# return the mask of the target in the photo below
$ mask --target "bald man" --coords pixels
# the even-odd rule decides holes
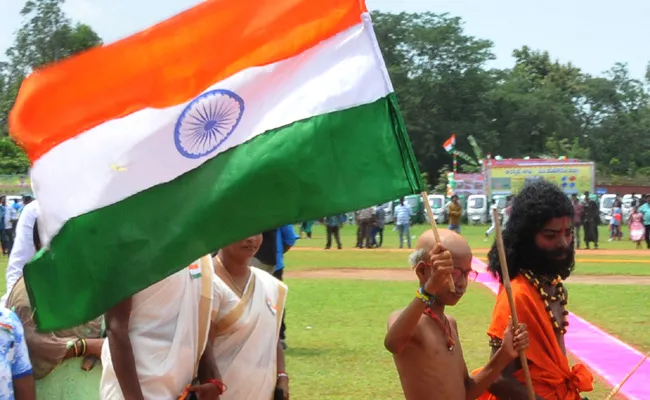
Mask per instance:
[[[466,290],[471,269],[472,253],[467,241],[455,232],[440,230],[441,244],[436,244],[433,233],[430,229],[420,236],[415,252],[409,258],[420,284],[415,297],[406,308],[392,313],[388,321],[388,332],[385,339],[385,346],[393,354],[405,396],[407,400],[448,400],[475,399],[493,383],[508,364],[517,357],[519,351],[528,348],[528,337],[525,326],[521,326],[513,333],[510,327],[506,330],[502,346],[494,357],[478,374],[470,377],[461,349],[456,321],[444,313],[446,306],[454,306],[462,297]],[[455,292],[450,291],[449,279],[453,280]]]

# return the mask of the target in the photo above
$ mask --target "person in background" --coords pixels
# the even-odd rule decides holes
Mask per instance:
[[[339,215],[327,217],[323,220],[326,226],[327,242],[324,250],[330,250],[332,242],[332,236],[336,241],[336,243],[339,250],[343,249],[342,248],[340,237],[340,229],[342,225],[346,218],[345,215]]]
[[[36,222],[39,214],[38,201],[33,201],[25,206],[19,218],[16,228],[16,234],[6,271],[6,292],[0,300],[2,306],[6,304],[7,297],[12,290],[15,284],[23,275],[23,269],[26,263],[32,259],[37,251],[35,244],[35,240],[37,235]]]
[[[0,198],[0,226],[3,228],[1,232],[2,236],[2,246],[4,255],[10,255],[13,245],[14,236],[13,227],[14,229],[13,223],[15,210],[11,205],[7,205],[7,201],[5,195]]]
[[[622,215],[621,200],[615,200],[614,205],[611,212],[610,227],[610,236],[609,241],[617,240],[621,239],[620,231],[622,222]]]
[[[0,325],[4,329],[0,329],[0,368],[0,398],[8,400],[35,400],[36,396],[35,385],[32,367],[24,334],[23,327],[17,315],[11,310],[2,307],[0,310]]]
[[[285,266],[284,258],[284,254],[295,245],[298,238],[292,225],[285,225],[277,229],[276,250],[276,265],[272,275],[280,281],[283,282],[283,274]],[[283,349],[287,349],[286,340],[286,331],[285,318],[286,310],[282,317],[280,332],[280,343]]]
[[[461,235],[461,227],[462,207],[459,202],[459,199],[457,195],[453,195],[451,198],[451,202],[448,205],[449,224],[448,229],[457,233]]]
[[[31,306],[24,279],[20,278],[14,286],[7,300],[7,307],[12,309],[19,317],[24,329],[24,337],[27,344],[33,368],[33,374],[38,398],[49,399],[70,399],[99,400],[98,388],[100,384],[102,369],[98,362],[101,357],[103,341],[103,317],[97,318],[83,325],[68,329],[52,332],[43,333],[38,331],[34,319],[34,312]]]
[[[403,248],[404,242],[404,237],[406,237],[409,250],[411,248],[411,244],[410,227],[412,212],[410,207],[404,204],[404,197],[399,199],[400,204],[395,207],[394,211],[395,215],[396,227],[399,234],[400,248]]]
[[[650,194],[645,196],[644,200],[645,200],[644,204],[637,211],[643,215],[643,223],[645,230],[645,238],[646,244],[648,249],[650,249]]]
[[[312,229],[314,222],[315,221],[306,221],[301,224],[300,231],[299,235],[301,239],[304,232],[305,236],[309,239],[313,238],[312,237]]]
[[[590,243],[594,243],[595,249],[598,249],[598,240],[599,242],[598,226],[600,215],[599,205],[590,197],[590,193],[588,191],[584,193],[583,211],[584,215],[584,240],[586,249],[590,249]]]
[[[577,249],[580,249],[581,241],[581,237],[580,232],[584,218],[584,209],[578,198],[577,194],[571,194],[571,199],[574,210],[574,217],[573,221],[574,235],[575,245]]]
[[[358,224],[359,228],[358,231],[357,248],[372,248],[372,240],[371,236],[372,232],[374,215],[374,211],[375,211],[373,207],[368,207],[359,211],[358,216]]]
[[[509,194],[506,198],[506,206],[503,210],[502,215],[503,220],[502,221],[502,227],[504,231],[507,227],[509,221],[512,210],[512,200],[513,196]]]
[[[491,222],[491,225],[485,233],[485,241],[487,241],[489,237],[496,228],[496,223],[497,225],[498,221],[495,221],[494,216],[493,210],[496,210],[497,208],[496,200],[492,198],[491,203],[489,210],[489,214]]]
[[[383,237],[385,222],[385,211],[381,204],[376,207],[372,237],[372,246],[378,248],[383,245]],[[377,235],[379,235],[379,242],[377,242]]]
[[[5,239],[5,224],[4,222],[6,210],[5,207],[6,197],[0,195],[0,248],[2,248],[2,255],[8,255],[8,250],[6,246]]]
[[[645,236],[645,232],[646,230],[643,224],[643,214],[639,212],[639,207],[635,205],[633,208],[629,218],[630,235],[630,239],[634,242],[636,242],[636,248],[641,250],[641,242]]]

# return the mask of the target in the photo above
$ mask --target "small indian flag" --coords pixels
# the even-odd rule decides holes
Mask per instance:
[[[451,153],[454,151],[456,143],[456,137],[454,133],[448,140],[444,142],[443,146],[445,150],[449,153]]]
[[[11,134],[31,158],[33,188],[41,208],[39,226],[46,247],[25,269],[25,278],[40,330],[55,330],[83,324],[133,294],[170,275],[217,248],[277,226],[346,212],[424,190],[420,175],[366,7],[361,0],[275,0],[271,1],[211,0],[113,45],[98,48],[34,73],[24,81],[10,119]]]

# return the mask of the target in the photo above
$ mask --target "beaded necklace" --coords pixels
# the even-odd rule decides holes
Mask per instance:
[[[444,320],[444,324],[440,319],[430,307],[427,307],[423,313],[428,316],[435,321],[447,336],[447,347],[450,352],[454,351],[455,346],[455,342],[453,337],[450,323],[448,319],[443,316]]]
[[[567,301],[567,293],[562,283],[562,279],[558,276],[548,283],[555,288],[555,293],[552,297],[548,295],[542,286],[538,278],[530,271],[523,271],[523,274],[528,280],[537,290],[539,292],[549,316],[552,324],[555,330],[563,335],[566,334],[568,325],[569,325],[568,318],[569,313],[566,309]],[[560,301],[562,312],[562,321],[558,321],[553,312],[549,300],[553,302]]]

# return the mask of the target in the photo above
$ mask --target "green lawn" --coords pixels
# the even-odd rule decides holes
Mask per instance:
[[[390,354],[383,349],[386,318],[391,311],[403,307],[411,299],[414,284],[402,282],[376,282],[366,281],[289,279],[290,291],[287,316],[289,349],[287,353],[288,369],[292,377],[292,393],[294,399],[340,399],[359,400],[403,398]],[[628,342],[645,350],[650,350],[650,336],[648,332],[650,310],[639,306],[650,301],[650,286],[608,286],[570,285],[571,297],[571,310]],[[485,328],[488,324],[494,297],[487,289],[474,283],[460,305],[450,312],[458,319],[463,347],[470,369],[480,366],[487,358]],[[289,269],[330,268],[343,267],[406,268],[407,252],[367,251],[301,251],[297,249],[288,253],[287,264]],[[612,265],[600,263],[578,264],[578,269],[606,272],[623,268],[627,271],[645,268],[645,264]],[[609,389],[599,380],[590,398],[604,398]],[[0,284],[4,287],[4,270],[7,257],[0,257]],[[312,241],[301,241],[300,246],[307,247],[319,240],[316,236]],[[353,241],[349,227],[345,232],[346,241]],[[631,257],[619,256],[611,259]]]
[[[304,249],[304,242],[312,242],[317,239],[300,241],[303,249],[297,248],[288,252],[286,256],[286,263],[291,270],[304,270],[330,268],[408,268],[408,251],[396,251],[392,249],[365,249],[361,250],[351,249],[336,250]],[[587,255],[581,254],[577,257],[575,275],[650,275],[650,258],[646,255],[625,255],[613,256],[588,253]],[[477,254],[478,257],[486,261],[486,254]]]
[[[570,297],[570,310],[592,323],[606,330],[615,336],[645,352],[650,351],[650,306],[650,286],[610,285],[575,285],[567,284]]]
[[[315,280],[289,279],[290,293],[287,311],[288,337],[288,370],[291,374],[292,397],[296,399],[362,400],[379,399],[385,400],[402,399],[401,389],[391,356],[383,347],[386,319],[393,310],[403,308],[412,298],[413,284],[401,282],[376,282],[340,280]],[[493,304],[493,295],[485,288],[476,284],[471,286],[462,302],[449,312],[457,318],[463,349],[470,370],[484,364],[488,357],[487,338],[484,327],[488,325]],[[603,399],[610,390],[598,380],[595,391],[588,396],[595,399]]]

